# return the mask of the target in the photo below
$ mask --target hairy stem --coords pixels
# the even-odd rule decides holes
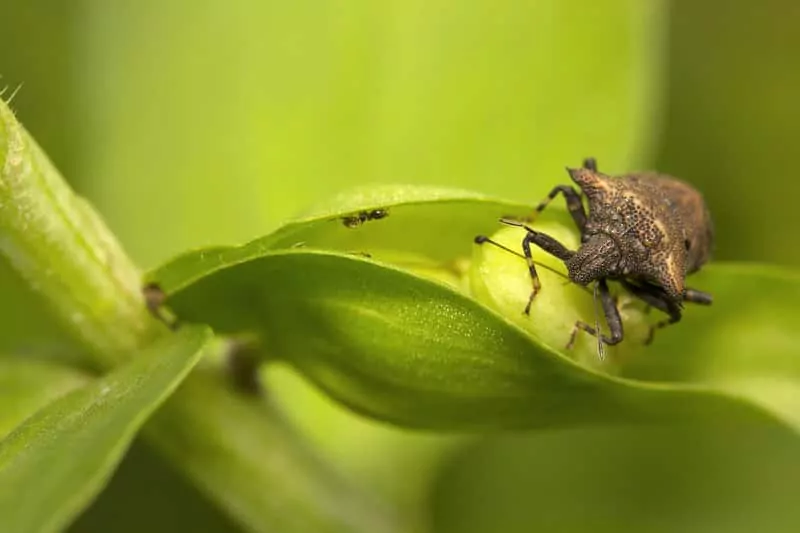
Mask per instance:
[[[159,325],[148,315],[139,290],[140,279],[138,271],[88,203],[74,194],[36,143],[19,124],[5,103],[0,103],[0,252],[27,281],[51,306],[58,317],[92,354],[95,362],[105,367],[110,367],[152,340],[159,332]]]

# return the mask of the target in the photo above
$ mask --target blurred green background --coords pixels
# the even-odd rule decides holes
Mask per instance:
[[[450,185],[533,202],[567,177],[562,168],[592,154],[609,173],[654,167],[693,182],[706,194],[719,231],[715,258],[800,265],[795,203],[800,196],[794,154],[800,135],[800,5],[795,0],[735,1],[575,0],[384,0],[214,1],[0,0],[0,85],[15,93],[12,107],[76,189],[93,201],[133,256],[147,269],[188,247],[241,242],[264,234],[311,204],[352,186],[380,182]],[[592,430],[467,438],[414,434],[360,419],[329,403],[288,370],[271,371],[272,391],[321,451],[348,476],[409,512],[428,516],[438,531],[800,531],[800,513],[791,496],[800,482],[800,455],[791,436],[772,426],[707,431],[679,427],[644,430]],[[142,444],[136,446],[104,495],[75,527],[74,531],[236,531],[235,526]]]

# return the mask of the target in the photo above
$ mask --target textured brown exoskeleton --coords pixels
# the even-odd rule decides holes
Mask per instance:
[[[569,250],[553,238],[527,226],[525,221],[502,219],[503,223],[524,228],[528,232],[521,243],[534,286],[524,312],[528,315],[533,299],[540,290],[540,285],[529,247],[532,243],[565,262],[570,280],[582,285],[596,281],[595,294],[599,294],[611,337],[601,334],[598,328],[580,321],[576,323],[566,348],[571,348],[578,330],[586,331],[610,346],[623,340],[623,327],[615,301],[608,288],[607,280],[619,281],[628,291],[648,304],[668,314],[669,318],[651,327],[647,342],[652,341],[655,329],[680,321],[684,301],[708,305],[713,301],[711,295],[685,287],[685,277],[698,269],[709,260],[713,242],[713,227],[709,212],[700,193],[687,184],[671,177],[654,173],[641,173],[612,178],[597,171],[595,159],[586,159],[582,168],[566,170],[586,197],[588,205],[588,216],[579,193],[573,186],[559,185],[534,210],[538,214],[560,193],[565,197],[567,208],[581,233],[581,245],[577,251]],[[484,236],[477,236],[475,242],[481,244],[486,242],[506,248]]]

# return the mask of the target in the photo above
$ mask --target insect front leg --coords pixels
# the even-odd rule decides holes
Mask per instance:
[[[534,298],[539,291],[541,287],[540,281],[530,251],[530,246],[524,239],[522,244],[524,255],[522,255],[500,243],[499,243],[484,235],[479,235],[475,237],[474,242],[480,245],[488,243],[512,254],[523,257],[526,260],[532,282],[532,290],[524,310],[525,315],[529,314],[531,305]]]
[[[567,349],[572,349],[578,332],[582,330],[593,336],[600,338],[602,342],[610,346],[620,343],[623,339],[623,325],[615,299],[611,294],[605,279],[601,279],[597,281],[601,303],[603,310],[611,335],[607,336],[592,326],[582,321],[577,321],[572,331],[568,342],[566,346]]]
[[[573,256],[575,252],[569,250],[556,240],[548,235],[537,232],[525,225],[521,225],[527,232],[522,242],[523,253],[528,265],[530,275],[532,280],[533,288],[524,311],[525,315],[529,314],[532,303],[541,286],[534,264],[530,247],[531,243],[536,244],[538,247],[560,259],[565,261]]]

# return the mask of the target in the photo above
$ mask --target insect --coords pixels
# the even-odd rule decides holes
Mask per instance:
[[[342,217],[341,219],[344,226],[348,228],[355,228],[360,226],[367,221],[378,220],[385,218],[389,215],[388,211],[385,209],[374,209],[367,211],[361,211],[354,215]]]
[[[580,232],[581,244],[577,251],[570,250],[555,239],[528,226],[531,219],[522,220],[500,219],[503,224],[521,227],[527,231],[521,244],[532,282],[532,289],[524,313],[529,314],[531,305],[541,286],[531,254],[531,243],[565,262],[570,280],[584,286],[595,281],[595,299],[599,298],[610,332],[609,336],[602,333],[597,323],[593,326],[581,321],[576,322],[566,347],[572,348],[578,331],[582,330],[598,338],[598,348],[602,357],[602,344],[615,345],[623,340],[623,327],[618,308],[608,286],[608,280],[618,281],[629,292],[649,305],[667,314],[667,318],[651,326],[646,343],[650,344],[656,330],[681,321],[684,301],[707,305],[712,303],[712,295],[685,286],[685,277],[697,270],[710,259],[714,236],[713,224],[701,194],[689,185],[669,176],[652,173],[640,173],[614,177],[600,173],[593,157],[584,161],[582,168],[567,168],[568,173],[581,192],[569,185],[557,185],[535,209],[534,216],[544,210],[559,193],[565,197],[567,209]],[[489,243],[514,252],[480,234],[474,239],[477,244]],[[587,198],[588,214],[585,209],[581,193]]]
[[[158,283],[154,282],[150,282],[143,286],[142,291],[146,307],[152,315],[163,323],[171,330],[177,330],[180,324],[176,316],[169,312],[164,305],[166,301],[167,297],[165,293]]]

